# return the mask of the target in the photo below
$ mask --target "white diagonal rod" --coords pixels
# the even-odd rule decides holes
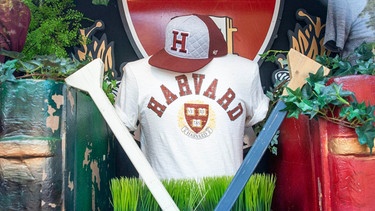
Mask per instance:
[[[109,126],[132,163],[158,203],[162,210],[179,210],[177,206],[153,170],[151,166],[127,129],[117,114],[113,106],[102,89],[102,84],[104,69],[104,64],[99,58],[94,60],[67,78],[65,80],[68,85],[87,92],[91,97]]]

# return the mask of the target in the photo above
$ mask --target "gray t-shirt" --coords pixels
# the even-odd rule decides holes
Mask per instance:
[[[375,29],[374,20],[370,23],[371,18],[374,19],[374,7],[370,5],[375,5],[375,0],[328,0],[327,5],[327,11],[326,30],[324,40],[324,45],[327,49],[341,54],[342,57],[346,58],[357,47],[365,41],[368,42],[375,42]]]

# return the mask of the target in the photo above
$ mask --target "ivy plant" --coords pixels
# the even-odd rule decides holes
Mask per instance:
[[[271,100],[269,100],[268,111],[265,118],[261,121],[255,124],[253,127],[254,132],[256,136],[258,136],[262,130],[266,122],[277,102],[279,100],[287,81],[279,81],[272,87],[266,92],[266,96]],[[280,131],[278,130],[272,138],[272,139],[269,146],[268,145],[268,149],[272,154],[277,155],[278,151],[277,149],[279,134],[280,136]]]
[[[375,75],[374,51],[375,47],[375,42],[371,43],[364,43],[357,47],[351,55],[347,58],[343,58],[338,55],[334,57],[330,57],[326,55],[316,57],[316,61],[330,69],[330,73],[329,76],[337,76],[356,75],[360,74],[371,75]]]
[[[102,86],[103,91],[105,92],[110,102],[113,104],[115,103],[116,94],[118,87],[117,85],[118,81],[114,78],[112,74],[114,72],[109,70],[104,73],[104,78]]]
[[[365,102],[358,102],[353,92],[342,89],[342,85],[335,83],[327,84],[328,77],[323,76],[323,70],[321,67],[316,74],[310,74],[310,77],[306,79],[307,83],[303,87],[292,90],[286,86],[287,94],[280,97],[287,104],[285,109],[288,113],[287,117],[299,118],[297,117],[302,114],[310,117],[310,119],[318,117],[325,119],[331,122],[355,129],[356,133],[357,133],[360,144],[365,144],[370,148],[371,152],[374,146],[375,130],[375,118],[374,114],[375,110],[375,106],[370,105],[366,106]]]
[[[49,79],[58,81],[62,81],[67,77],[92,60],[92,58],[87,58],[82,62],[68,55],[67,49],[75,46],[80,43],[80,38],[79,31],[81,27],[81,20],[86,19],[82,13],[75,9],[74,0],[22,0],[31,11],[31,21],[28,30],[26,42],[22,52],[10,51],[0,48],[0,54],[9,59],[4,63],[0,63],[0,84],[6,81],[13,81],[24,78],[41,79]],[[114,91],[117,87],[116,80],[109,74],[113,71],[108,71],[103,82],[103,90],[113,104],[115,98]],[[110,0],[93,0],[92,3],[96,5],[107,5]]]
[[[371,154],[374,146],[375,130],[375,105],[366,105],[365,102],[358,102],[353,92],[343,89],[341,85],[331,81],[332,77],[360,74],[375,75],[374,52],[374,43],[364,43],[355,50],[351,56],[355,58],[354,62],[348,58],[341,58],[340,56],[330,57],[325,55],[321,56],[317,56],[316,61],[329,68],[330,72],[327,76],[323,75],[323,68],[321,68],[314,74],[310,73],[304,86],[295,90],[285,87],[287,91],[287,95],[280,95],[280,92],[274,96],[272,100],[280,99],[284,101],[286,105],[285,111],[288,113],[287,117],[292,118],[297,118],[301,115],[307,115],[310,119],[319,117],[331,122],[355,129],[360,143],[368,146]]]
[[[88,61],[81,62],[75,59],[67,58],[60,58],[54,55],[38,55],[31,59],[25,59],[24,55],[20,53],[12,51],[7,51],[3,49],[0,49],[0,55],[5,55],[12,58],[11,60],[8,60],[4,63],[0,63],[0,83],[7,81],[13,81],[17,79],[23,78],[42,79],[49,79],[59,81],[63,81],[66,77],[70,75],[87,63]]]
[[[74,58],[60,58],[54,55],[38,55],[31,59],[26,59],[22,53],[0,49],[0,55],[4,55],[13,59],[8,60],[4,63],[0,63],[0,84],[6,81],[14,81],[18,79],[48,79],[58,81],[64,81],[64,79],[78,70],[92,60],[91,58],[87,58],[83,61],[80,61]],[[105,77],[103,81],[102,88],[112,104],[114,103],[115,99],[115,92],[117,89],[117,81],[112,75],[112,71],[105,72]]]

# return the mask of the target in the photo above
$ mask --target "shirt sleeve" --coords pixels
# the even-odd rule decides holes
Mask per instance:
[[[269,102],[269,98],[264,94],[261,83],[259,72],[259,68],[257,64],[255,64],[254,67],[254,71],[252,72],[253,76],[252,75],[253,79],[251,85],[251,93],[249,101],[250,105],[250,108],[247,115],[246,124],[247,127],[252,126],[265,118],[267,114]]]
[[[138,94],[139,92],[136,78],[133,73],[129,64],[124,67],[124,74],[121,80],[117,96],[115,102],[115,109],[117,113],[121,120],[130,131],[134,131],[137,129],[138,113]]]

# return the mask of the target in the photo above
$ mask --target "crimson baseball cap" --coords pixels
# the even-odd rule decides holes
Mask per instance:
[[[149,64],[156,67],[176,72],[186,73],[193,72],[205,66],[215,57],[223,56],[227,54],[227,44],[220,30],[214,22],[209,16],[201,15],[188,15],[184,16],[179,16],[171,19],[166,28],[165,41],[165,47],[153,55],[149,60]]]

